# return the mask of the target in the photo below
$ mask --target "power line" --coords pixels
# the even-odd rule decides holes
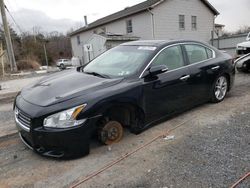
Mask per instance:
[[[11,72],[13,72],[17,70],[16,62],[15,59],[14,54],[13,47],[12,43],[9,29],[8,25],[5,11],[4,0],[0,0],[0,8],[1,14],[3,25],[4,31],[4,35],[6,43],[8,55],[11,69]]]
[[[17,27],[21,33],[24,33],[20,26],[19,27],[19,23],[18,25],[17,23],[12,15],[8,9],[5,3],[5,6],[4,4],[5,8],[9,14],[14,23]]]
[[[13,3],[13,0],[9,1],[11,0],[5,0],[5,5],[8,6],[9,9],[12,13],[12,10],[15,10],[15,8],[12,3]]]

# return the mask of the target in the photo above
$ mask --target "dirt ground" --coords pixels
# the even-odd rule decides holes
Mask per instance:
[[[73,160],[58,160],[42,157],[34,153],[24,146],[17,134],[11,134],[11,136],[0,138],[0,187],[71,187],[77,185],[76,187],[128,187],[179,188],[188,187],[192,188],[209,187],[229,187],[235,183],[240,177],[250,171],[250,74],[237,74],[235,86],[222,103],[216,104],[205,104],[183,113],[145,131],[139,135],[134,135],[127,132],[121,142],[110,147],[100,145],[97,141],[93,140],[91,147],[91,152],[88,156]],[[165,138],[160,137],[150,144],[112,166],[104,170],[100,173],[84,182],[81,182],[87,177],[128,153],[134,151],[139,147],[147,143],[165,131],[172,129],[177,126],[180,126],[174,130]],[[12,103],[8,102],[0,105],[0,114],[1,124],[9,125],[11,130],[14,130],[13,116],[11,110]],[[250,188],[250,177],[244,181],[236,188]]]

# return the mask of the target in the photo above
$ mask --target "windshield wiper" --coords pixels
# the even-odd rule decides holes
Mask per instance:
[[[110,78],[108,75],[102,74],[95,72],[84,72],[84,73],[96,76],[103,78]]]

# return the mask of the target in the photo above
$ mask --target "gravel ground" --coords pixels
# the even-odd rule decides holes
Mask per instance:
[[[102,146],[94,140],[92,144],[90,155],[78,159],[66,161],[50,159],[38,156],[23,145],[16,134],[5,138],[0,138],[0,177],[1,187],[69,187],[82,180],[87,176],[100,169],[110,162],[146,143],[165,131],[170,129],[183,122],[185,122],[182,126],[171,132],[169,139],[160,138],[151,144],[91,179],[77,187],[158,187],[181,187],[188,187],[192,188],[201,187],[228,187],[234,183],[242,176],[250,171],[250,74],[238,74],[236,80],[235,86],[223,103],[215,104],[205,104],[179,115],[169,120],[151,128],[138,135],[134,135],[127,132],[122,141],[110,147]],[[1,123],[7,124],[11,116],[7,113],[12,113],[7,104],[3,107],[0,103],[0,113]],[[246,188],[250,187],[250,177],[236,188]],[[9,127],[14,127],[13,123],[9,122]]]
[[[126,187],[228,187],[234,183],[238,178],[250,170],[250,144],[249,140],[250,128],[250,107],[247,107],[248,113],[244,114],[236,114],[226,122],[222,121],[215,124],[211,123],[203,126],[194,121],[192,125],[197,127],[195,128],[186,127],[179,130],[182,138],[170,143],[162,143],[165,141],[160,141],[154,152],[162,159],[155,161],[153,168],[142,176],[139,177],[133,182],[126,183]],[[249,179],[240,186],[243,187],[250,187],[250,183]],[[114,186],[119,188],[119,184]],[[185,135],[181,134],[185,131]]]
[[[0,106],[0,118],[1,122],[0,131],[0,139],[2,136],[9,135],[10,135],[17,132],[14,121],[14,115],[12,111],[13,106],[12,103],[1,103]],[[9,102],[12,102],[12,100],[9,100]]]

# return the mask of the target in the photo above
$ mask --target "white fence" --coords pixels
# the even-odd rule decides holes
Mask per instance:
[[[245,34],[234,35],[226,37],[222,37],[214,39],[214,41],[211,41],[211,44],[215,47],[221,50],[223,50],[225,51],[234,57],[236,54],[236,48],[237,44],[242,42],[246,41],[247,33]]]

